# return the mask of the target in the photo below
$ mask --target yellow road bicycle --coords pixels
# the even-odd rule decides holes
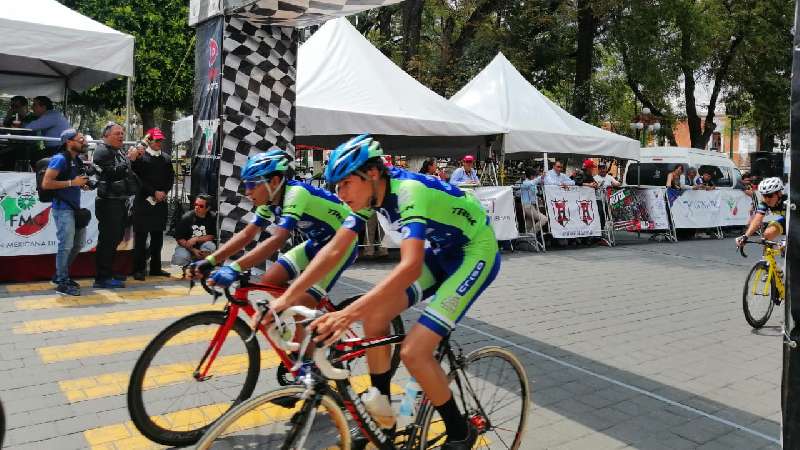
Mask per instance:
[[[743,291],[743,310],[746,321],[755,329],[763,327],[769,319],[775,305],[780,305],[785,297],[785,287],[782,270],[776,260],[776,256],[782,256],[785,247],[780,243],[763,239],[752,241],[745,241],[745,244],[752,243],[763,245],[764,249],[763,259],[757,262],[750,271],[746,280]],[[744,245],[738,249],[743,257],[747,256],[744,252]]]

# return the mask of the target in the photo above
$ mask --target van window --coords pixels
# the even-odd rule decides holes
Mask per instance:
[[[733,187],[733,179],[729,168],[709,165],[701,165],[698,169],[698,174],[701,175],[707,172],[711,172],[714,185],[718,187]]]
[[[668,173],[675,167],[676,163],[642,163],[632,162],[629,165],[625,175],[625,181],[627,185],[640,185],[665,186]],[[641,177],[639,180],[637,176]]]

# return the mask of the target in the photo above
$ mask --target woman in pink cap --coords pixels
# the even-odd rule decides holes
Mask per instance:
[[[475,158],[471,155],[466,155],[462,160],[462,166],[454,170],[450,179],[450,183],[456,186],[469,185],[479,185],[480,183],[477,173],[473,166]]]

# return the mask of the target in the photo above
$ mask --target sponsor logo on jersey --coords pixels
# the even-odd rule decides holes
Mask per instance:
[[[464,217],[470,224],[471,225],[475,225],[476,221],[472,216],[466,209],[458,207],[454,207],[453,209],[452,207],[452,213],[458,216]]]
[[[313,224],[313,222],[309,221],[299,221],[297,224],[298,228],[304,229],[307,228],[311,227]]]
[[[485,261],[478,261],[470,273],[466,280],[463,281],[459,286],[456,291],[460,295],[465,295],[474,284],[477,280],[480,275],[486,264]]]
[[[340,221],[338,222],[343,222],[345,219],[339,211],[334,209],[328,209],[328,214],[333,216],[335,217]]]
[[[347,228],[351,228],[355,227],[356,223],[356,219],[352,216],[348,216],[343,222],[343,226]]]

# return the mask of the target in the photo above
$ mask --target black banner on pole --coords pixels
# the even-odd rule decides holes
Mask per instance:
[[[191,192],[192,196],[202,193],[206,193],[218,198],[220,147],[220,114],[222,54],[224,18],[220,16],[206,21],[199,25],[196,32],[195,67],[195,79],[193,105],[194,129],[192,148],[192,171]]]
[[[790,135],[791,151],[789,204],[787,210],[787,244],[785,277],[787,286],[785,308],[785,328],[790,336],[783,347],[782,407],[783,417],[783,449],[800,449],[800,349],[795,345],[800,339],[800,330],[797,325],[800,321],[800,282],[790,274],[800,269],[800,212],[796,207],[800,194],[800,32],[800,16],[796,5],[795,10],[791,94]]]

